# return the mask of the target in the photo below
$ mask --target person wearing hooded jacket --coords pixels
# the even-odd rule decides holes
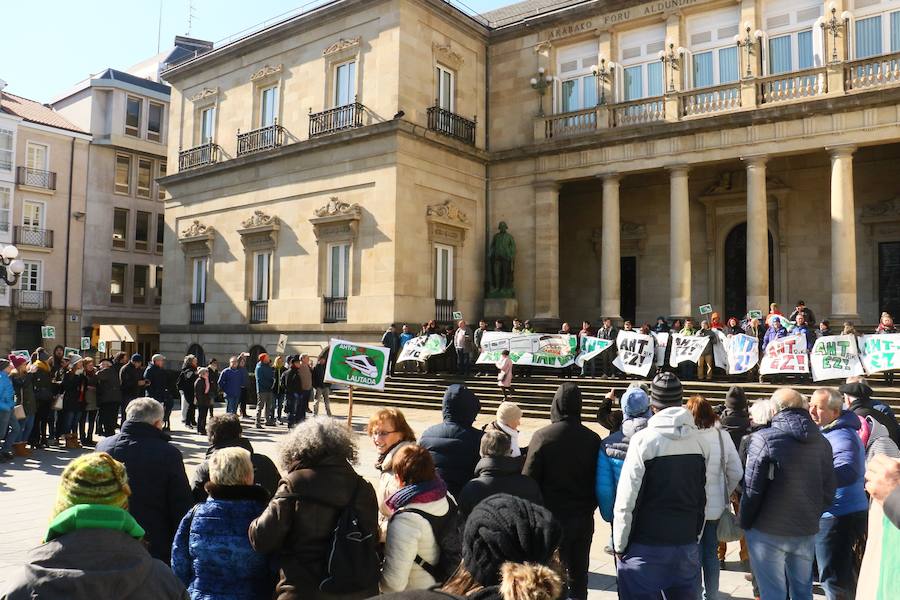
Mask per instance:
[[[728,433],[737,451],[741,448],[742,440],[751,433],[752,424],[749,412],[748,402],[743,388],[739,386],[732,386],[727,392],[724,404],[716,406],[716,410],[719,414],[719,425],[722,430]],[[739,557],[743,565],[749,564],[749,556],[745,538],[741,536]],[[728,545],[724,542],[718,542],[718,557],[720,564],[720,568],[724,568]],[[740,489],[734,492],[731,500],[736,515],[739,511]],[[740,467],[743,469],[743,462]]]
[[[860,423],[860,428],[859,435],[866,451],[866,461],[867,465],[876,455],[885,455],[894,458],[900,458],[900,449],[890,438],[887,428],[870,416],[858,416]]]
[[[699,599],[701,569],[698,544],[705,522],[707,461],[711,460],[709,445],[700,434],[692,414],[682,406],[683,386],[673,373],[661,373],[654,378],[651,387],[651,409],[654,413],[646,428],[633,436],[623,464],[614,506],[613,547],[618,558],[617,569],[619,597],[623,599],[657,596],[662,592],[669,599]]]
[[[873,391],[869,385],[859,381],[851,383],[846,383],[839,386],[838,391],[844,395],[845,408],[859,416],[870,416],[886,427],[892,441],[900,447],[900,428],[896,419],[886,414],[877,407],[871,397]]]
[[[582,399],[580,388],[574,383],[563,383],[555,392],[551,407],[551,424],[536,431],[531,438],[523,472],[538,483],[545,505],[562,525],[563,541],[560,547],[560,557],[568,572],[569,598],[587,599],[587,577],[590,549],[594,528],[593,513],[597,505],[595,490],[596,467],[601,441],[600,436],[581,423]]]
[[[472,426],[480,409],[480,401],[464,384],[454,384],[449,386],[445,392],[442,403],[443,422],[428,428],[423,432],[419,443],[431,453],[440,478],[447,484],[448,490],[455,498],[464,485],[473,477],[476,465],[479,459],[480,443],[483,432]]]

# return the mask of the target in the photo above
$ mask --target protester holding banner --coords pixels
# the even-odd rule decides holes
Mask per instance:
[[[787,319],[792,322],[796,322],[796,318],[802,315],[804,318],[804,322],[813,327],[816,322],[815,316],[811,309],[807,308],[803,300],[798,300],[795,308]]]
[[[875,331],[876,335],[889,334],[897,334],[898,330],[895,325],[892,316],[886,312],[882,312],[878,326]],[[894,370],[886,370],[884,374],[886,384],[892,385],[894,381]]]
[[[816,331],[816,336],[820,337],[833,335],[830,326],[830,322],[827,320],[823,320],[818,324],[818,328]]]
[[[697,379],[701,381],[706,380],[711,382],[714,365],[713,356],[713,346],[717,343],[718,339],[715,332],[711,327],[709,321],[702,320],[700,329],[694,334],[699,337],[705,337],[709,340],[697,362]]]
[[[612,352],[606,352],[599,355],[598,359],[600,362],[600,369],[602,377],[610,378],[617,375],[613,363],[614,357]],[[608,340],[615,342],[618,336],[619,330],[612,324],[612,320],[608,317],[603,319],[601,328],[597,333],[597,337],[604,340]]]
[[[470,335],[466,321],[460,320],[457,324],[457,328],[453,338],[453,342],[457,358],[457,373],[466,378],[469,375],[471,360],[472,339]]]
[[[783,317],[783,313],[779,310],[778,303],[771,303],[769,308],[769,312],[766,317],[765,321],[766,327],[771,327],[774,320],[781,320],[774,317]]]

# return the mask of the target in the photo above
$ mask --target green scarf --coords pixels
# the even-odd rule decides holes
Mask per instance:
[[[144,538],[145,531],[127,511],[115,506],[94,504],[78,504],[67,509],[58,514],[51,522],[44,541],[50,541],[64,534],[83,529],[109,529],[123,532],[137,539]]]

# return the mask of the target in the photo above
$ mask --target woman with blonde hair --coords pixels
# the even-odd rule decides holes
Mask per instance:
[[[393,467],[394,458],[398,450],[405,446],[416,442],[416,437],[402,412],[395,408],[384,408],[378,410],[370,417],[367,427],[366,433],[370,437],[378,455],[375,466],[380,473],[376,491],[379,508],[379,525],[382,541],[386,532],[388,519],[391,513],[385,502],[399,489],[397,484]]]

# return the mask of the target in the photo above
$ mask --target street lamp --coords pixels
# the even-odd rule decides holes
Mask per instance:
[[[0,278],[9,286],[14,286],[18,281],[24,269],[24,264],[21,260],[17,260],[18,254],[18,249],[14,246],[10,245],[4,247],[0,253]],[[10,281],[10,274],[12,278]]]
[[[670,77],[669,78],[669,92],[675,92],[674,79],[674,72],[679,69],[680,62],[686,52],[686,50],[682,47],[675,48],[674,43],[670,43],[669,46],[668,51],[660,50],[657,57],[662,61],[664,68],[668,67]]]
[[[754,36],[751,36],[751,30],[752,28],[750,22],[745,22],[745,35],[743,39],[738,35],[734,35],[734,41],[739,49],[744,49],[746,56],[746,60],[747,68],[745,77],[750,78],[752,75],[751,64],[751,58],[754,54],[754,46],[763,36],[762,31],[756,29]]]
[[[545,71],[544,67],[538,67],[537,77],[530,78],[530,86],[539,93],[540,99],[540,107],[538,116],[544,116],[543,101],[543,96],[552,83],[552,77],[549,75],[545,75]]]
[[[605,91],[606,85],[609,81],[616,66],[614,62],[601,58],[599,66],[597,65],[592,65],[591,70],[597,81],[597,85],[600,89],[598,105],[603,105],[606,103],[605,96]]]
[[[827,21],[822,21],[821,26],[824,32],[829,34],[832,40],[832,51],[831,62],[838,62],[837,43],[837,39],[842,31],[846,27],[851,15],[848,11],[844,11],[839,18],[836,14],[836,8],[833,2],[829,4],[831,16]]]

